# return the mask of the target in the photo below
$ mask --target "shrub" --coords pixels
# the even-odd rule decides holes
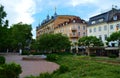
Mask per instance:
[[[31,53],[28,51],[23,51],[21,55],[29,55]]]
[[[19,78],[19,74],[22,72],[21,67],[19,64],[11,63],[9,64],[5,64],[1,65],[0,70],[0,78]]]
[[[67,65],[60,65],[60,67],[57,71],[60,73],[64,73],[68,71],[69,71],[69,69]]]
[[[52,75],[48,73],[41,73],[39,77],[40,78],[52,78]]]
[[[53,78],[51,73],[50,75],[48,72],[46,73],[42,73],[38,76],[32,76],[32,75],[24,78]]]
[[[4,56],[0,56],[0,65],[5,63],[5,57]]]
[[[117,58],[117,55],[113,54],[109,54],[108,57],[111,58]]]
[[[90,54],[91,57],[95,57],[97,55],[95,54]]]
[[[58,59],[58,55],[54,54],[48,54],[47,56],[47,60],[52,61],[56,61]]]
[[[39,52],[31,52],[32,55],[41,55],[43,53]]]

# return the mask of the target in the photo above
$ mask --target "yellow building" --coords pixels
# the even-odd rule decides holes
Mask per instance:
[[[38,26],[36,30],[36,38],[41,37],[39,36],[45,33],[61,33],[69,37],[69,38],[73,43],[78,41],[78,38],[82,37],[87,35],[87,30],[86,32],[87,28],[86,25],[87,27],[87,25],[85,21],[79,17],[78,16],[66,15],[57,15],[55,12],[54,16],[53,16],[50,18],[49,19],[49,14],[46,19],[42,21],[44,22],[40,23],[42,24]]]

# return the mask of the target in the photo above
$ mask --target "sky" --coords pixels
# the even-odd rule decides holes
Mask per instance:
[[[34,39],[36,36],[36,26],[41,23],[45,18],[46,20],[46,16],[48,15],[52,16],[54,14],[55,10],[56,7],[56,11],[58,15],[72,15],[79,16],[80,18],[85,20],[88,21],[90,17],[94,16],[98,14],[103,13],[107,11],[111,10],[112,6],[113,4],[113,6],[117,6],[118,9],[120,9],[120,0],[0,0],[0,5],[1,3],[4,7],[5,12],[6,10],[7,15],[6,19],[10,20],[9,21],[9,24],[10,26],[17,23],[22,22],[27,24],[31,24],[32,25],[32,29],[33,37]]]

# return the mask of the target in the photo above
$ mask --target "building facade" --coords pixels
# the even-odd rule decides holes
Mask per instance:
[[[50,19],[48,15],[47,18],[40,24],[42,25],[37,26],[36,33],[36,38],[40,37],[42,34],[47,33],[62,33],[64,35],[68,36],[71,42],[72,41],[73,43],[78,41],[78,38],[82,37],[87,35],[87,27],[86,27],[87,25],[85,21],[86,20],[84,20],[77,16],[67,15],[57,15],[55,12],[54,17],[53,15]]]
[[[87,31],[88,36],[95,36],[100,39],[104,42],[104,44],[108,41],[106,40],[108,36],[109,37],[113,32],[116,32],[120,30],[120,10],[115,8],[111,8],[113,9],[109,11],[98,15],[96,16],[94,16],[89,19]],[[116,41],[114,41],[108,44],[111,46],[115,43],[115,46],[119,45],[118,44],[118,42]]]

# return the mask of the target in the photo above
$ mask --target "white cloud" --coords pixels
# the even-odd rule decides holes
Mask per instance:
[[[68,3],[68,4],[73,6],[74,7],[78,6],[78,5],[91,3],[96,2],[96,0],[70,0]]]
[[[36,6],[34,0],[3,0],[1,1],[0,2],[3,6],[4,6],[5,10],[7,13],[7,17],[10,23],[10,25],[13,24],[20,22],[27,23],[28,24],[32,24],[34,22],[34,18],[31,16],[35,13],[36,9]]]
[[[33,39],[37,38],[36,37],[36,28],[33,28],[32,31],[33,35]]]

